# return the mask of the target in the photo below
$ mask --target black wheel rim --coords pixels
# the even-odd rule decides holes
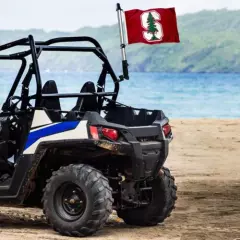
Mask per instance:
[[[83,214],[86,208],[86,196],[82,189],[76,184],[69,182],[68,183],[64,183],[56,192],[54,198],[54,206],[57,213],[63,220],[68,221],[75,221],[80,218]]]

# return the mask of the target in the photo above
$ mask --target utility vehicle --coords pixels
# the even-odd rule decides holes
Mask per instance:
[[[75,236],[88,236],[100,229],[106,222],[113,209],[128,224],[146,226],[152,226],[164,221],[170,214],[177,198],[174,179],[164,164],[168,155],[169,144],[173,137],[168,119],[161,110],[137,109],[117,102],[117,97],[123,77],[116,76],[100,44],[94,39],[90,37],[64,37],[52,39],[45,41],[35,41],[32,35],[0,46],[0,51],[19,46],[25,46],[27,50],[11,54],[0,55],[0,60],[16,60],[22,63],[0,113],[1,136],[0,151],[1,155],[0,162],[1,179],[0,184],[0,200],[3,204],[42,207],[47,220],[54,230],[64,235]],[[41,74],[38,61],[43,51],[58,51],[91,52],[97,56],[103,63],[101,72],[95,88],[94,82],[87,82],[82,86],[76,86],[81,91],[74,93],[59,93],[55,80],[49,80],[42,86]],[[70,111],[61,110],[59,98],[76,98],[76,103]],[[105,81],[108,74],[114,82],[114,88],[112,92],[105,92]],[[72,46],[65,45],[72,42],[90,42],[94,47]],[[36,90],[35,94],[30,94],[29,89],[31,81],[36,81]],[[16,89],[21,83],[21,94],[16,96]],[[29,55],[31,60],[29,66],[26,59]],[[8,159],[14,158],[13,165]],[[65,43],[61,47],[55,43]]]

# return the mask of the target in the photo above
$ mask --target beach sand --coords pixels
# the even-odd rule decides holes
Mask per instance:
[[[240,120],[220,120],[216,119],[177,120],[175,119],[170,122],[172,126],[174,135],[174,139],[171,143],[170,153],[167,161],[166,166],[170,168],[178,186],[178,199],[176,207],[171,216],[165,223],[155,227],[143,228],[126,226],[120,219],[113,215],[104,229],[100,231],[94,236],[87,238],[96,240],[125,239],[137,240],[148,239],[154,239],[163,240],[167,239],[176,240],[202,240],[206,239],[213,240],[229,240],[240,239]],[[18,222],[13,213],[17,211],[36,213],[36,210],[28,209],[23,210],[12,208],[0,207],[1,212],[10,212],[10,221],[5,214],[1,215],[0,239],[15,240],[23,239],[25,240],[42,239],[46,240],[65,239],[74,239],[61,236],[56,233],[44,223],[35,224]]]

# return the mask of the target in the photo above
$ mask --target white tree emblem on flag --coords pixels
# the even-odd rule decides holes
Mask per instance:
[[[162,41],[162,39],[164,35],[162,26],[160,22],[161,18],[160,14],[156,11],[152,10],[153,11],[148,11],[141,14],[141,21],[142,27],[146,30],[144,31],[143,32],[143,38],[149,42],[158,41]]]

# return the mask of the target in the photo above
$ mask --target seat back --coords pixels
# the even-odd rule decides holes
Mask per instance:
[[[98,111],[97,96],[92,95],[94,96],[86,96],[88,97],[79,96],[77,100],[76,105],[66,114],[65,119],[68,121],[72,121],[76,120],[79,115],[74,112],[79,111],[83,112],[90,111],[95,111],[100,112]],[[83,86],[80,92],[81,93],[92,93],[96,92],[95,86],[93,82],[89,81],[83,85]],[[80,117],[82,117],[81,115]]]
[[[98,111],[97,98],[97,96],[93,96],[95,95],[91,96],[83,97],[78,97],[77,102],[75,106],[72,110],[73,111],[79,111],[80,109],[83,111]],[[83,86],[80,92],[81,93],[95,93],[96,91],[96,89],[94,83],[90,81],[87,81]]]
[[[61,113],[53,110],[61,110],[61,107],[59,98],[55,97],[57,98],[47,98],[43,99],[40,105],[40,106],[45,108],[50,111],[48,111],[49,118],[54,122],[58,122],[61,121]],[[58,91],[56,83],[54,80],[48,80],[44,85],[42,89],[42,94],[51,94],[58,93]]]

